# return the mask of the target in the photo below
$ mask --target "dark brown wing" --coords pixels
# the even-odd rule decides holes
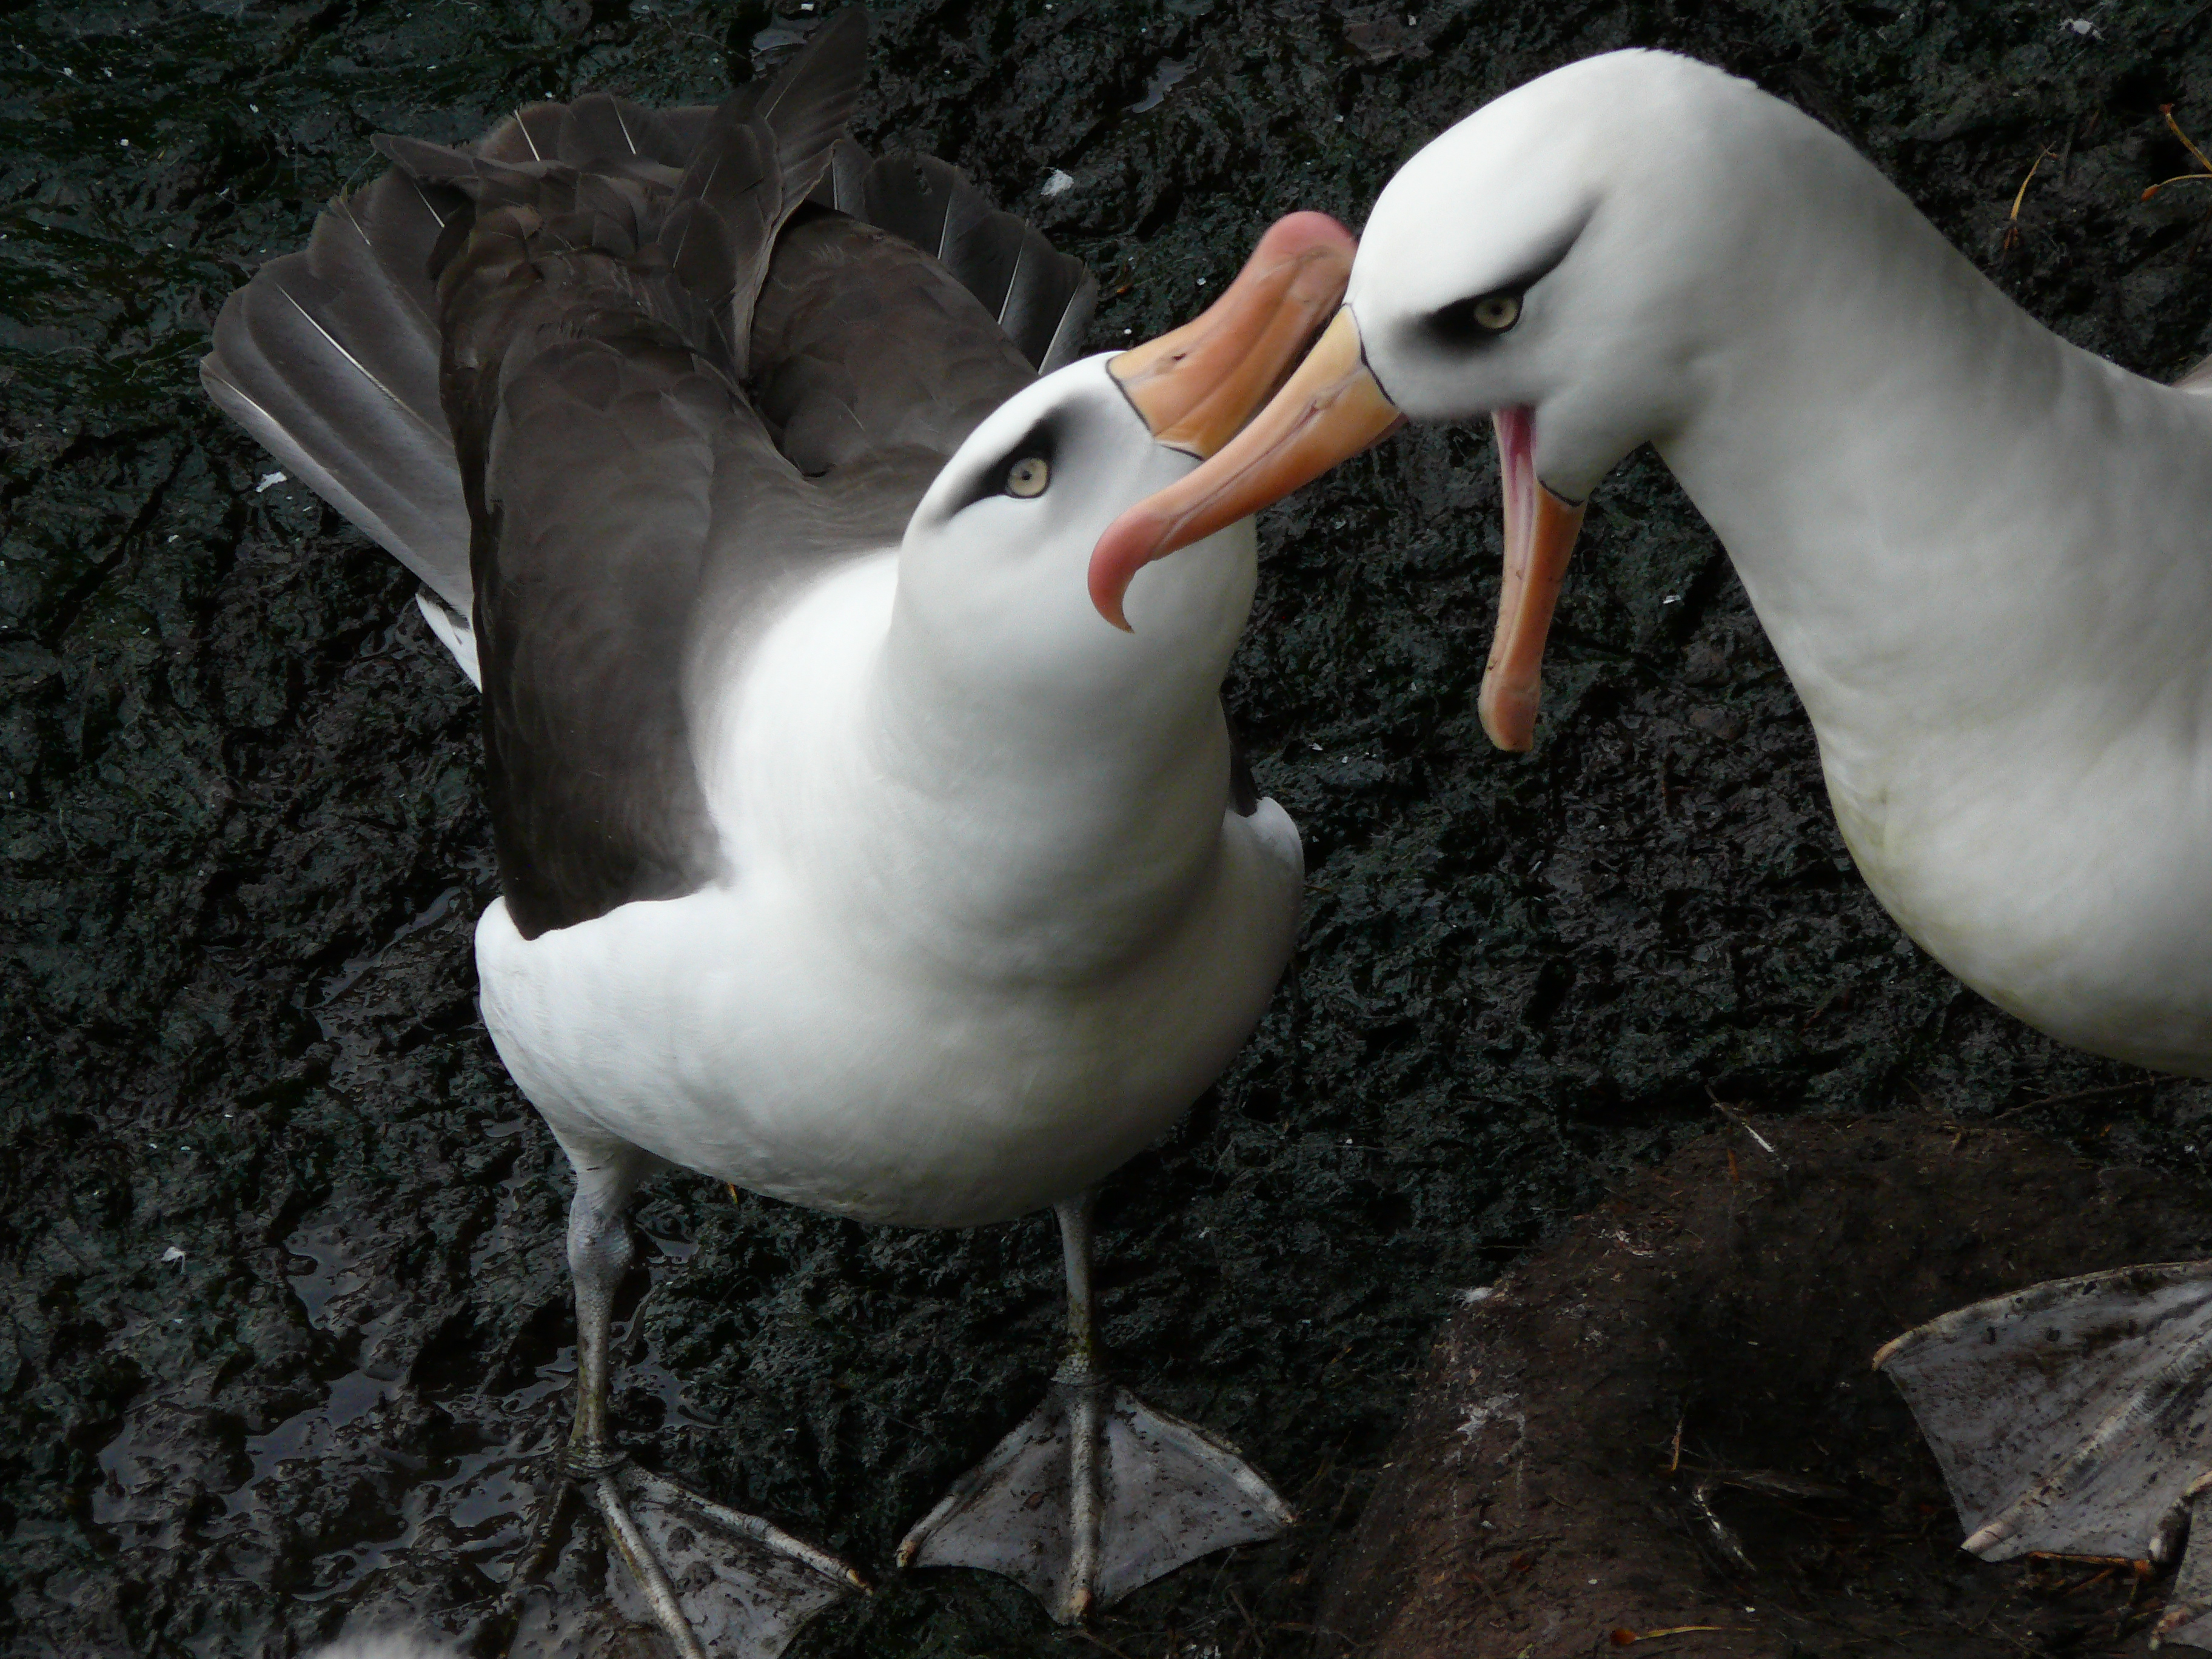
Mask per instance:
[[[693,757],[684,677],[714,530],[716,477],[734,459],[787,475],[742,390],[753,307],[784,222],[817,182],[857,89],[865,30],[856,13],[831,21],[763,95],[733,98],[716,112],[678,173],[667,133],[645,133],[613,100],[572,106],[550,132],[518,118],[512,134],[470,153],[387,140],[386,153],[421,181],[466,196],[473,210],[449,226],[434,256],[443,349],[442,399],[471,517],[475,619],[483,680],[488,783],[503,889],[514,924],[526,937],[589,919],[629,901],[678,896],[714,878],[721,860]]]
[[[204,373],[218,401],[343,513],[416,569],[474,630],[483,676],[488,771],[503,891],[525,936],[587,920],[628,901],[690,892],[723,868],[690,735],[778,594],[865,550],[892,545],[937,470],[990,408],[1079,349],[1096,286],[1020,221],[991,209],[957,171],[924,157],[872,161],[841,135],[859,79],[866,21],[855,9],[827,21],[783,74],[716,106],[653,112],[604,94],[525,108],[468,149],[380,140],[400,170],[325,214],[313,248],[271,264],[228,306]]]

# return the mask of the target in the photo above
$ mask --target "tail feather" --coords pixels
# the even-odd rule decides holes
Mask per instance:
[[[745,375],[754,304],[780,228],[830,169],[833,146],[850,120],[865,65],[866,18],[863,9],[848,6],[816,33],[806,49],[762,89],[742,89],[719,109],[679,180],[660,244],[687,286],[706,303],[724,332],[727,356],[736,377]]]
[[[867,19],[864,8],[851,4],[836,14],[812,35],[805,49],[761,94],[751,112],[775,131],[786,214],[808,196],[830,163],[833,149],[846,130],[857,100],[866,67]]]
[[[1096,283],[1078,258],[1054,252],[1042,235],[1015,215],[995,209],[958,169],[933,157],[902,154],[878,160],[859,182],[857,216],[913,243],[937,258],[991,312],[1028,360],[1043,374],[1062,366],[1078,355],[1097,299]]]
[[[1079,258],[1057,252],[1034,227],[1022,223],[1017,268],[997,316],[1001,326],[1043,374],[1048,374],[1080,356],[1097,295],[1097,283]]]
[[[641,144],[633,129],[629,112],[622,109],[619,100],[605,93],[594,92],[584,94],[567,106],[556,140],[556,155],[561,161],[581,169],[598,161],[636,156],[659,160]],[[641,125],[645,112],[641,109],[635,112]]]
[[[225,304],[201,373],[210,395],[293,471],[407,566],[464,617],[469,613],[468,521],[438,393],[439,347],[428,259],[457,203],[401,175],[389,175],[322,215],[307,249],[275,260]]]
[[[873,161],[866,150],[848,137],[840,137],[831,148],[830,162],[809,199],[854,217],[864,217],[863,206],[866,180]]]
[[[489,160],[516,164],[550,161],[558,156],[561,128],[566,113],[565,106],[556,102],[541,102],[520,107],[473,147],[475,153]]]

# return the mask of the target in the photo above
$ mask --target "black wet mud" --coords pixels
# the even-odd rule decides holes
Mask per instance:
[[[512,1565],[566,1382],[565,1171],[489,1050],[474,1011],[470,927],[493,890],[470,693],[408,605],[413,584],[203,404],[192,369],[221,298],[374,162],[373,131],[463,139],[523,100],[602,85],[652,100],[708,98],[794,40],[815,13],[656,1],[209,3],[0,8],[0,1649],[10,1654],[291,1656],[342,1628],[407,1620],[499,1644],[480,1617]],[[1305,1511],[1290,1538],[1188,1569],[1069,1635],[1006,1583],[951,1571],[896,1579],[803,1638],[805,1655],[1300,1654],[1311,1646],[1320,1571],[1360,1510],[1439,1316],[1628,1173],[1713,1121],[1712,1096],[1794,1113],[1902,1107],[1969,1123],[1996,1114],[2203,1185],[2212,1091],[2067,1054],[1963,991],[1898,935],[1853,876],[1823,802],[1809,732],[1711,538],[1648,457],[1601,493],[1555,635],[1547,714],[1532,757],[1494,754],[1473,718],[1499,553],[1490,441],[1474,431],[1401,436],[1263,521],[1263,586],[1231,696],[1263,783],[1301,823],[1313,872],[1301,962],[1248,1052],[1181,1131],[1116,1178],[1102,1205],[1104,1334],[1144,1396],[1234,1437]],[[945,154],[1095,266],[1105,287],[1094,344],[1142,338],[1194,311],[1280,211],[1320,206],[1354,223],[1398,160],[1485,97],[1575,56],[1630,42],[1677,46],[1736,69],[1847,133],[2039,317],[2136,369],[2171,375],[2212,348],[2212,184],[2141,191],[2195,165],[2158,113],[2212,136],[2212,6],[1448,3],[959,0],[884,9],[860,136]],[[949,1237],[862,1229],[674,1177],[642,1211],[660,1253],[629,1334],[618,1417],[638,1456],[883,1569],[901,1531],[1037,1398],[1058,1325],[1058,1249],[1045,1220]]]

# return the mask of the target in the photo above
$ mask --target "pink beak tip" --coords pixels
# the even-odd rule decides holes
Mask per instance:
[[[1097,612],[1108,623],[1126,633],[1134,632],[1126,617],[1124,602],[1129,580],[1133,579],[1133,568],[1122,577],[1107,569],[1103,562],[1094,554],[1088,586],[1090,596]]]
[[[1299,210],[1285,216],[1269,228],[1255,247],[1250,263],[1291,258],[1317,251],[1334,251],[1344,254],[1347,259],[1357,251],[1357,240],[1346,227],[1328,215],[1313,210]]]

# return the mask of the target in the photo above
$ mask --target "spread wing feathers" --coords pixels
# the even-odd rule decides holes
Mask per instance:
[[[811,192],[830,163],[833,150],[846,131],[861,84],[865,65],[867,17],[860,6],[842,9],[813,33],[803,52],[760,91],[750,111],[753,118],[768,124],[777,134],[783,213],[787,214]]]
[[[755,316],[755,343],[762,366],[752,389],[757,409],[777,433],[781,451],[800,471],[816,477],[873,459],[908,451],[927,465],[902,505],[908,513],[936,471],[989,411],[1032,381],[1034,371],[988,312],[938,261],[902,238],[836,213],[810,206],[796,217],[779,241]]]
[[[753,307],[780,229],[829,170],[833,143],[848,125],[859,91],[865,57],[866,19],[860,9],[848,7],[816,33],[805,49],[756,96],[733,96],[718,113],[675,189],[675,203],[659,239],[670,263],[691,292],[701,297],[720,332],[733,377],[741,380],[748,372]]]
[[[1954,1311],[1894,1340],[1874,1361],[1897,1382],[1937,1457],[1976,1553],[1997,1560],[2032,1551],[2140,1556],[2150,1551],[2177,1500],[2195,1477],[2212,1468],[2212,1261],[2141,1267],[2055,1281]]]
[[[889,544],[939,466],[991,407],[1077,350],[1097,291],[1081,267],[1016,218],[992,209],[955,168],[915,157],[874,163],[842,136],[862,78],[866,17],[856,7],[827,21],[779,76],[714,106],[654,112],[605,94],[523,107],[470,148],[379,138],[397,171],[324,214],[307,250],[272,262],[227,306],[204,372],[212,396],[303,479],[419,574],[437,598],[423,613],[483,688],[489,790],[503,888],[525,935],[587,920],[629,900],[687,893],[715,876],[723,856],[705,805],[686,722],[705,682],[750,627],[768,588],[784,586],[863,548]],[[836,469],[836,490],[808,481]]]
[[[713,112],[679,170],[671,164],[684,135],[616,99],[526,109],[474,152],[383,139],[384,152],[414,176],[469,202],[432,252],[444,353],[442,398],[471,526],[476,636],[483,671],[488,781],[504,896],[524,936],[583,921],[629,901],[679,896],[714,878],[721,855],[696,769],[684,691],[720,471],[790,472],[741,392],[753,306],[782,225],[820,177],[857,88],[862,25],[840,18],[764,90],[735,96]]]
[[[270,261],[224,305],[200,372],[210,397],[296,476],[407,567],[464,619],[469,611],[468,521],[439,394],[439,346],[428,259],[446,226],[467,204],[455,193],[390,174],[324,212],[306,249]]]
[[[464,459],[483,480],[476,539],[477,636],[483,656],[487,777],[502,887],[514,922],[525,937],[592,918],[629,900],[681,896],[714,877],[720,856],[691,753],[681,671],[708,543],[718,438],[734,414],[727,386],[678,342],[633,314],[579,308],[550,294],[524,303],[520,339],[501,367],[491,421],[468,413]]]
[[[855,182],[856,206],[838,199],[836,206],[906,240],[937,258],[973,294],[1039,373],[1048,373],[1077,357],[1097,299],[1097,284],[1078,258],[1054,252],[1042,235],[1017,216],[995,209],[958,169],[932,156],[902,155],[880,158]]]
[[[809,199],[819,206],[830,208],[856,218],[864,218],[863,207],[866,177],[874,161],[864,149],[848,137],[842,137],[832,144],[830,166],[822,175]]]
[[[376,139],[378,149],[421,183],[465,196],[475,212],[449,226],[431,261],[443,269],[490,214],[504,214],[501,234],[520,237],[527,257],[543,262],[592,256],[632,265],[625,278],[630,301],[719,365],[734,386],[749,371],[751,312],[779,231],[830,167],[832,144],[849,118],[865,63],[866,15],[850,8],[830,21],[772,82],[740,90],[699,122],[691,110],[664,117],[605,94],[522,109],[477,147],[462,150],[390,135]]]

